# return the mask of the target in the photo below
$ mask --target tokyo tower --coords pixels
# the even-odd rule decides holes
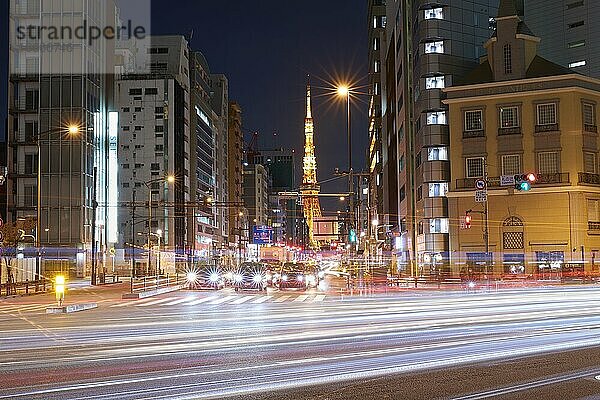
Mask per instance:
[[[309,243],[311,248],[318,248],[318,243],[314,236],[314,222],[316,217],[321,217],[321,210],[318,196],[320,189],[317,183],[317,178],[316,171],[317,167],[316,162],[314,140],[314,129],[313,120],[311,112],[311,99],[310,82],[307,86],[305,127],[305,144],[304,148],[305,152],[303,160],[303,181],[300,190],[303,206],[303,212],[308,228],[308,233]]]

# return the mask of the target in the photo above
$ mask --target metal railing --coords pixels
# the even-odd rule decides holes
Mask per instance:
[[[536,180],[535,184],[557,184],[570,183],[570,178],[569,173],[553,173],[541,174],[541,173],[536,175],[537,180]]]
[[[584,124],[584,131],[586,132],[597,133],[597,127],[596,125]]]
[[[578,174],[578,180],[579,184],[583,184],[600,185],[600,174],[597,174],[580,172]]]
[[[185,275],[179,274],[165,274],[167,275],[151,276],[146,276],[138,278],[134,278],[131,285],[132,293],[140,293],[152,290],[156,290],[184,284],[186,281]]]
[[[537,133],[550,132],[554,132],[559,131],[559,126],[556,122],[555,124],[535,125],[535,132]]]
[[[600,221],[588,221],[588,230],[591,231],[600,231]]]
[[[485,133],[484,130],[473,130],[471,131],[463,131],[463,138],[472,138],[485,137]]]
[[[48,281],[42,278],[38,280],[32,281],[27,280],[23,282],[8,283],[0,284],[0,296],[6,295],[7,296],[22,294],[26,294],[43,293],[47,291]]]
[[[498,134],[499,136],[510,135],[519,135],[523,132],[521,132],[521,127],[508,127],[506,128],[498,128]]]

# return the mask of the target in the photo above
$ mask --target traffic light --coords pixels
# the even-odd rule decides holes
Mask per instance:
[[[467,212],[465,216],[465,229],[470,229],[471,227],[472,218],[470,214]]]
[[[521,191],[528,191],[531,189],[531,185],[536,182],[537,178],[535,174],[533,173],[528,173],[526,174],[519,174],[514,176],[515,182],[515,189]]]
[[[60,307],[62,306],[64,302],[65,288],[65,277],[62,275],[57,275],[55,278],[55,294],[58,305]]]
[[[351,229],[349,233],[349,242],[352,243],[356,243],[357,239],[356,232],[354,229]]]

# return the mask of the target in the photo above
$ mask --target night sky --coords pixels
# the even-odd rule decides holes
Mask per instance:
[[[252,132],[259,132],[259,148],[285,147],[296,149],[298,174],[301,174],[301,160],[303,153],[304,97],[307,74],[311,75],[313,90],[313,111],[319,180],[330,178],[335,167],[347,169],[347,136],[345,104],[327,92],[326,87],[337,81],[352,79],[358,86],[367,84],[367,30],[366,1],[360,0],[228,0],[217,1],[193,0],[153,0],[152,34],[189,34],[193,29],[192,48],[203,52],[207,59],[212,73],[224,73],[229,79],[229,98],[238,102],[243,110],[243,124],[248,141]],[[367,140],[367,96],[359,95],[352,106],[353,164],[355,170],[364,169]],[[3,121],[6,114],[6,78],[2,78],[0,104]],[[330,192],[343,190],[344,184],[323,185],[322,191]],[[6,41],[2,40],[1,53],[6,54]],[[6,75],[6,61],[1,74]],[[5,33],[7,24],[1,24]],[[6,20],[5,10],[2,17]]]

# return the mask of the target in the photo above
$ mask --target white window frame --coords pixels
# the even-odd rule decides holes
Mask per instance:
[[[582,105],[582,113],[583,123],[586,125],[591,125],[596,126],[596,114],[595,105],[591,103],[585,103],[585,101]],[[590,112],[586,113],[586,112],[586,108],[588,108]],[[586,121],[588,115],[589,117],[590,115],[590,119]]]
[[[538,164],[538,172],[541,174],[551,174],[560,172],[560,153],[556,151],[550,152],[541,152],[537,154]],[[549,156],[555,157],[553,160],[549,158]],[[551,168],[553,163],[556,168]],[[543,158],[547,157],[546,159]]]
[[[517,154],[511,154],[509,155],[502,155],[501,159],[502,171],[502,175],[515,175],[521,173],[521,155]]]
[[[435,111],[433,112],[427,112],[427,121],[426,119],[427,125],[446,125],[447,123],[446,116],[446,112],[444,111]]]
[[[428,161],[448,161],[448,147],[444,146],[438,146],[436,147],[429,147],[428,150]]]
[[[483,177],[484,173],[484,157],[470,157],[465,159],[465,174],[466,178],[478,178]],[[480,174],[479,172],[470,173],[472,172],[469,167],[470,166],[470,162],[473,162],[477,160],[482,165],[476,169],[480,169],[481,170]]]
[[[447,218],[434,218],[429,220],[430,230],[429,228],[429,233],[438,233],[442,234],[450,232],[449,231],[449,219]]]
[[[426,77],[425,80],[426,85],[426,89],[440,89],[445,88],[445,76],[443,75],[435,75],[437,76]]]
[[[439,40],[437,41],[433,41],[425,42],[425,54],[444,54],[444,42],[443,40]]]
[[[506,107],[500,107],[499,115],[501,128],[515,128],[520,126],[519,119],[519,107],[517,106],[508,106]],[[514,111],[514,119],[511,125],[505,125],[503,116],[504,118],[504,113],[509,110]]]
[[[583,157],[584,155],[584,172],[586,173],[597,174],[598,169],[597,162],[597,154],[593,152],[584,152]],[[592,168],[588,168],[591,164]]]
[[[464,113],[464,130],[467,131],[478,131],[483,130],[483,110],[466,110]],[[479,125],[478,127],[474,126],[469,127],[469,116],[471,115],[475,115],[478,114],[479,118]],[[476,122],[476,118],[475,120],[471,121],[472,122]]]
[[[579,60],[581,61],[577,61],[569,63],[568,66],[570,68],[574,68],[581,67],[586,65],[586,60]]]
[[[429,183],[428,185],[428,189],[429,197],[431,198],[442,197],[446,197],[448,192],[448,182],[438,182],[434,183]],[[437,188],[437,192],[436,194],[436,190]]]
[[[424,12],[424,19],[428,20],[429,19],[444,19],[443,11],[443,7],[436,7],[434,8],[425,9]]]
[[[536,119],[537,125],[552,125],[557,123],[557,107],[556,103],[540,103],[542,104],[537,104],[536,109]],[[546,121],[542,121],[542,117],[541,110],[549,106],[548,111],[552,110],[551,114],[553,114],[553,118]]]

